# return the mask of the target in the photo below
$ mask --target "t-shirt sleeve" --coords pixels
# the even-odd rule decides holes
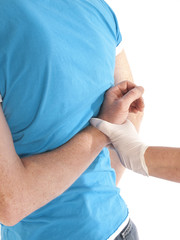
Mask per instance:
[[[119,24],[117,18],[116,19],[116,28],[117,42],[117,48],[122,41],[122,36],[120,31]]]
[[[116,48],[116,55],[118,55],[123,49],[123,43],[122,40]]]
[[[120,30],[118,21],[116,16],[115,15],[116,29],[117,42],[116,49],[116,55],[117,55],[121,52],[123,48],[122,37]]]
[[[121,52],[123,48],[122,39],[121,31],[120,30],[117,16],[115,12],[113,9],[114,8],[115,10],[115,6],[117,6],[113,4],[111,0],[107,0],[103,2],[106,4],[110,11],[113,16],[115,24],[116,31],[115,35],[116,33],[116,55],[117,55]]]

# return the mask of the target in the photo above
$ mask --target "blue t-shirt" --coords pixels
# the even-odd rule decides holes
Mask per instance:
[[[2,106],[5,116],[11,131],[16,151],[20,158],[52,150],[65,143],[81,130],[89,125],[90,118],[97,115],[103,100],[105,91],[114,85],[115,48],[121,41],[121,36],[115,15],[108,5],[102,0],[0,0],[0,93],[3,99]],[[128,214],[127,206],[121,197],[115,183],[115,172],[111,167],[108,149],[104,148],[87,170],[80,176],[74,184],[61,195],[23,219],[17,224],[10,227],[2,225],[2,240],[86,240],[105,240],[113,233],[126,218]]]

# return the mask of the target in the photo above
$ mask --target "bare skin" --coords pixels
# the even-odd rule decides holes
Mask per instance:
[[[146,164],[147,165],[150,176],[156,177],[175,182],[180,183],[180,148],[164,147],[150,147],[146,150],[145,154],[145,158]]]
[[[127,80],[133,83],[134,83],[133,77],[127,58],[126,54],[124,50],[122,50],[116,57],[115,67],[114,74],[114,81],[115,85],[123,81]],[[114,148],[109,148],[110,155],[111,161],[111,165],[114,169],[116,173],[116,184],[118,185],[124,173],[125,169],[124,167],[119,160],[119,158],[115,150],[112,149]],[[137,131],[139,131],[141,123],[143,116],[143,111],[135,113],[129,113],[128,118],[134,125],[136,127]]]
[[[150,176],[152,176],[180,183],[180,148],[160,147],[155,147],[151,146],[149,147],[148,147],[144,155],[145,160],[148,170]],[[143,103],[141,99],[141,97],[130,105],[129,104],[127,100],[122,109],[119,105],[118,107],[119,101],[124,100],[128,97],[129,97],[129,102],[130,100],[134,93],[133,94],[134,89],[132,89],[118,100],[118,104],[116,99],[119,95],[114,90],[112,95],[111,90],[108,91],[107,97],[104,102],[101,110],[100,111],[99,117],[104,120],[110,122],[114,124],[118,124],[122,118],[122,122],[126,117],[127,120],[128,114],[124,109],[129,109],[130,112],[132,107],[134,110],[134,105],[136,102],[136,107],[138,111],[143,111]],[[108,116],[103,114],[105,109],[105,111],[110,108],[111,110],[112,121]],[[128,89],[132,88],[131,87],[131,82],[121,82],[121,85],[125,84],[130,85],[126,88]],[[115,112],[119,113],[117,114],[119,115],[115,116]],[[118,112],[120,108],[121,112]],[[136,112],[136,108],[135,110],[132,112]],[[116,88],[115,86],[114,89]]]
[[[158,147],[154,147],[150,146],[145,153],[145,161],[148,168],[149,174],[151,176],[171,181],[180,183],[180,148]],[[133,82],[133,78],[127,59],[126,55],[123,50],[116,58],[115,73],[114,72],[115,84],[116,84],[128,79],[129,81]],[[116,181],[117,185],[118,185],[123,174],[125,169],[120,162],[118,156],[114,150],[110,149],[109,148],[111,160],[111,166],[115,169],[116,173]],[[143,111],[140,111],[135,114],[129,112],[128,119],[132,121],[138,132],[143,116]],[[106,119],[103,120],[109,120],[108,118]]]

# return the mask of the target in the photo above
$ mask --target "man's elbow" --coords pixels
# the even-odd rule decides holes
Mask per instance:
[[[13,218],[9,216],[3,216],[1,221],[0,222],[2,224],[6,226],[10,226],[8,227],[16,225],[19,221],[18,220]]]
[[[20,209],[15,208],[11,203],[11,205],[6,203],[7,204],[1,204],[0,211],[0,223],[6,226],[13,226],[20,222],[23,218],[21,213],[20,215]]]

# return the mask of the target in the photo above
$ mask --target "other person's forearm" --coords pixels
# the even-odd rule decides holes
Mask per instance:
[[[1,122],[1,136],[2,140],[0,146],[0,173],[1,171],[0,178],[1,185],[0,192],[0,222],[6,225],[13,225],[20,221],[23,218],[44,205],[62,193],[84,172],[97,156],[100,152],[108,143],[108,139],[105,135],[95,128],[91,126],[88,127],[79,133],[64,145],[50,152],[49,152],[27,157],[20,159],[15,152],[11,135],[11,134],[4,118],[4,122]]]
[[[152,176],[180,183],[180,148],[148,146],[141,141],[134,126],[131,122],[127,120],[124,124],[113,124],[99,118],[92,118],[90,121],[92,125],[96,127],[109,137],[112,144],[118,153],[119,159],[124,166],[129,169],[140,174],[147,176]]]
[[[160,147],[148,147],[144,155],[146,164],[148,168],[149,174],[151,176],[180,183],[180,148]]]

